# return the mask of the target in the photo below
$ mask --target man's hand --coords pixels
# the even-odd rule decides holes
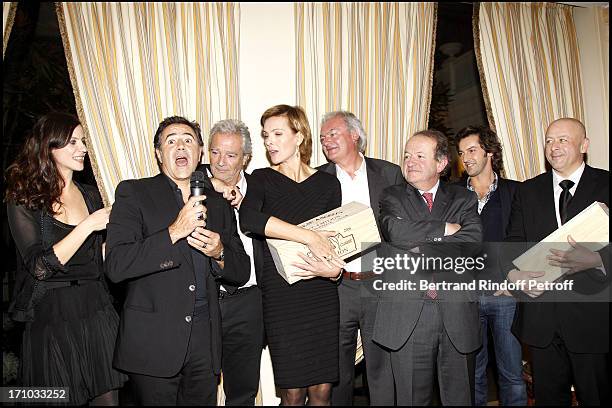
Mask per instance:
[[[211,181],[216,192],[221,193],[226,200],[229,201],[231,206],[238,208],[243,198],[243,196],[238,187],[229,185],[220,180],[215,178],[211,178]]]
[[[453,235],[461,229],[461,225],[456,223],[446,223],[445,230],[445,236]]]
[[[198,227],[203,227],[207,224],[205,223],[207,210],[205,206],[200,203],[206,199],[206,196],[193,196],[188,200],[180,211],[175,220],[168,228],[171,240],[173,244],[179,240],[186,237],[194,231]]]
[[[522,291],[532,298],[538,297],[544,293],[544,290],[541,290],[536,287],[530,289],[529,281],[546,282],[546,280],[542,279],[538,279],[545,275],[545,271],[524,271],[513,269],[508,273],[507,277],[509,281],[514,282],[522,281],[523,285]]]
[[[187,238],[189,245],[201,252],[205,255],[212,258],[219,258],[219,257],[223,251],[224,247],[219,234],[213,231],[198,226]]]
[[[576,242],[569,234],[567,238],[571,248],[565,251],[554,249],[548,251],[552,254],[547,256],[550,265],[567,269],[566,274],[573,274],[585,270],[599,267],[603,265],[600,253],[592,251]]]

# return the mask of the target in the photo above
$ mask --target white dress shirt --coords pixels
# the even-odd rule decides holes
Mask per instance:
[[[361,165],[355,172],[355,177],[353,178],[337,164],[335,165],[336,169],[336,175],[341,185],[342,197],[342,205],[355,201],[371,207],[367,172],[365,158],[360,152],[361,161]],[[344,268],[347,272],[362,272],[361,257],[360,257],[347,263]]]
[[[555,210],[556,218],[558,227],[562,226],[561,222],[559,208],[559,199],[561,194],[563,190],[560,186],[559,183],[564,180],[570,180],[575,183],[569,191],[572,195],[572,197],[574,196],[579,182],[585,168],[585,163],[583,162],[580,167],[573,172],[569,177],[565,178],[561,177],[553,168],[553,182]]]
[[[244,288],[257,285],[256,278],[254,262],[253,249],[252,239],[243,234],[239,226],[240,217],[239,213],[236,208],[234,208],[236,219],[238,223],[237,228],[239,236],[243,244],[245,251],[249,257],[250,261],[250,277],[248,281],[242,286],[239,288]],[[240,179],[236,185],[240,189],[240,193],[245,197],[247,190],[247,184],[243,170],[240,173]],[[213,176],[208,168],[208,177],[213,177]],[[225,291],[226,290],[221,284],[220,288]]]

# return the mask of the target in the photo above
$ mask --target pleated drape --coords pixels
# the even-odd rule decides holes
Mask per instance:
[[[165,117],[176,115],[184,116],[199,123],[205,136],[215,121],[227,118],[239,118],[238,77],[239,5],[233,3],[79,3],[58,3],[57,12],[79,116],[85,128],[93,167],[99,189],[107,203],[112,203],[116,184],[125,179],[146,177],[158,173],[153,146],[153,137],[159,123]]]
[[[316,165],[326,163],[318,137],[321,117],[327,112],[335,110],[347,110],[353,112],[362,122],[368,137],[366,155],[401,164],[405,140],[413,133],[427,128],[432,85],[434,45],[435,41],[436,3],[295,3],[296,45],[296,86],[297,104],[305,108],[312,125],[314,138],[312,164]]]
[[[544,136],[546,128],[553,120],[563,117],[572,117],[583,121],[584,115],[577,40],[571,7],[553,3],[481,3],[475,9],[474,27],[476,53],[490,126],[496,129],[502,143],[504,164],[507,177],[521,181],[535,176],[545,171]]]
[[[14,21],[17,7],[17,2],[3,2],[3,57],[7,47],[8,41],[10,34]]]

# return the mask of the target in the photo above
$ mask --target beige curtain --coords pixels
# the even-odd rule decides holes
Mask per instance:
[[[17,7],[17,2],[3,2],[3,57],[6,50],[7,45],[11,30],[13,25]]]
[[[57,12],[79,116],[85,128],[93,167],[100,190],[107,203],[113,203],[115,187],[121,180],[149,176],[158,173],[152,141],[159,122],[167,116],[181,115],[200,123],[204,137],[214,122],[226,118],[239,118],[238,81],[239,4],[228,3],[82,3],[58,2]]]
[[[413,132],[427,128],[432,84],[436,13],[436,5],[432,3],[296,3],[295,8],[296,42],[296,87],[297,103],[306,109],[314,133],[312,165],[318,165],[326,162],[318,139],[320,120],[324,113],[334,110],[350,110],[361,120],[368,136],[367,155],[400,164],[402,159],[404,143]]]
[[[549,123],[560,117],[573,117],[583,121],[582,94],[577,40],[571,7],[553,3],[481,3],[475,10],[475,45],[489,122],[496,130],[502,142],[504,164],[507,177],[521,181],[535,176],[545,171],[544,144],[544,134]]]

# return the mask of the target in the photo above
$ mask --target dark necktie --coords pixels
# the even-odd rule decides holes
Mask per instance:
[[[569,190],[574,186],[574,182],[570,180],[562,180],[559,184],[563,191],[561,193],[559,200],[559,210],[561,225],[565,224],[567,220],[568,216],[567,212],[569,203],[572,199],[572,195]]]
[[[428,208],[430,212],[432,211],[433,203],[433,193],[427,192],[422,194],[422,195],[426,201]],[[434,289],[430,289],[428,290],[427,290],[425,296],[431,299],[436,299],[437,297],[437,291]],[[432,284],[433,282],[433,274],[432,276]]]

